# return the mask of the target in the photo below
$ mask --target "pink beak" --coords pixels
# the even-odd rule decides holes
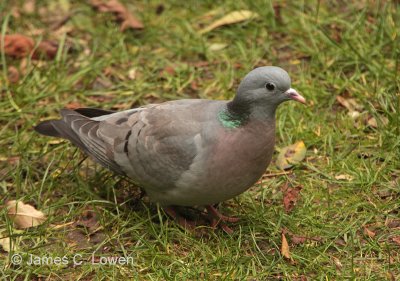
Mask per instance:
[[[305,98],[298,93],[295,89],[291,88],[284,93],[291,99],[299,102],[303,104],[306,104],[306,102]]]

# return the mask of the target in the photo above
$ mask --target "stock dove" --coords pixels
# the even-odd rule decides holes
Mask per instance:
[[[244,77],[239,86],[235,97],[230,101],[223,101],[199,99],[188,99],[164,102],[118,112],[89,108],[61,110],[61,120],[49,120],[41,123],[34,129],[41,134],[68,139],[101,165],[119,174],[129,177],[139,186],[143,188],[151,200],[160,204],[168,214],[177,219],[181,225],[189,223],[176,212],[175,206],[205,206],[215,225],[215,220],[222,222],[234,222],[238,219],[221,215],[213,205],[241,194],[253,185],[264,173],[271,160],[274,149],[275,137],[275,112],[278,104],[291,99],[305,104],[305,99],[295,90],[291,88],[291,80],[286,71],[278,67],[266,66],[254,69]],[[224,224],[224,229],[230,233],[229,228]]]

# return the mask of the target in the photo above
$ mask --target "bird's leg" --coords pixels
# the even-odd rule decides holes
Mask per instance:
[[[217,220],[217,221],[230,222],[234,223],[239,221],[239,218],[226,216],[220,213],[216,208],[211,205],[207,205],[206,208],[210,216]]]
[[[195,226],[195,224],[191,221],[188,220],[179,214],[173,206],[169,206],[167,207],[163,207],[164,211],[171,217],[181,226],[184,228],[189,229],[193,229]]]
[[[207,205],[206,208],[207,209],[210,220],[210,227],[215,228],[219,225],[226,233],[231,234],[233,233],[233,230],[224,223],[227,222],[236,222],[240,219],[234,217],[230,217],[222,215],[216,208],[211,205]]]

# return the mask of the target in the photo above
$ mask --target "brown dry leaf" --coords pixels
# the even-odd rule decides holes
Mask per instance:
[[[306,240],[307,242],[307,238],[303,236],[292,235],[291,237],[291,241],[294,245],[303,244]]]
[[[288,183],[287,181],[283,187],[282,186],[283,198],[283,203],[286,214],[287,213],[291,212],[294,207],[299,199],[300,197],[300,191],[302,190],[302,186],[291,187],[290,188]]]
[[[277,158],[276,163],[277,167],[282,170],[288,169],[292,167],[293,165],[298,163],[304,159],[306,154],[306,149],[305,145],[303,141],[299,141],[292,145],[282,148]]]
[[[6,207],[8,210],[8,215],[14,223],[17,228],[23,229],[37,226],[42,224],[46,219],[46,217],[43,212],[37,210],[32,206],[28,204],[24,204],[24,203],[20,201],[13,200],[6,203]]]
[[[13,66],[9,66],[8,69],[8,74],[7,76],[10,83],[14,84],[18,82],[19,80],[19,72],[17,68]]]
[[[11,35],[5,35],[4,38],[4,51],[6,55],[16,58],[20,58],[28,56],[34,48],[35,44],[34,40],[26,36],[25,36],[18,34],[15,34]]]
[[[33,59],[39,59],[42,57],[46,58],[47,59],[54,59],[57,53],[58,49],[58,43],[53,41],[43,41],[41,42],[40,42],[37,48],[34,52],[32,56]]]
[[[400,227],[400,220],[398,219],[388,219],[385,223],[385,225],[389,228],[396,228]]]
[[[392,241],[398,245],[400,246],[400,236],[394,236],[396,237],[392,237]]]
[[[339,238],[335,240],[334,243],[339,246],[343,246],[342,247],[346,246],[346,241],[344,239],[340,238]]]
[[[284,257],[291,260],[290,251],[289,245],[285,235],[283,231],[282,234],[282,238],[281,253]]]
[[[378,123],[375,117],[372,117],[367,120],[367,125],[374,128],[378,128]],[[381,125],[386,126],[389,122],[389,121],[386,117],[382,117],[381,116],[379,125]]]
[[[376,234],[376,233],[372,231],[366,227],[364,227],[364,234],[371,238],[374,238]]]
[[[163,67],[165,68],[160,71],[160,75],[174,75],[176,73],[175,66],[167,65],[169,66]]]
[[[394,273],[395,272],[389,271],[388,271],[386,275],[388,279],[388,280],[392,281],[396,281],[396,277]]]
[[[144,27],[143,23],[130,13],[126,7],[116,0],[111,0],[104,2],[101,0],[90,0],[90,4],[101,12],[110,12],[116,15],[118,21],[121,21],[121,32],[129,28],[134,29],[143,29]]]
[[[211,31],[212,30],[225,25],[228,25],[241,22],[259,17],[260,16],[256,13],[248,10],[241,10],[237,11],[234,11],[215,21],[208,26],[203,29],[199,31],[199,34],[203,34]]]
[[[20,156],[16,156],[4,157],[0,156],[0,162],[6,162],[10,165],[18,165],[18,164],[20,160]]]
[[[333,262],[334,262],[337,269],[340,270],[341,270],[341,269],[343,266],[339,259],[333,256],[332,255]]]
[[[26,57],[32,55],[32,59],[37,59],[41,58],[52,59],[56,56],[58,48],[58,43],[51,41],[44,41],[40,42],[36,49],[35,46],[35,41],[31,38],[27,36],[19,34],[14,34],[10,35],[4,35],[4,50],[6,55],[16,58],[21,58]]]
[[[360,111],[362,111],[363,107],[363,106],[358,103],[354,98],[347,98],[340,96],[336,96],[336,99],[340,105],[341,105],[347,109],[351,112]]]

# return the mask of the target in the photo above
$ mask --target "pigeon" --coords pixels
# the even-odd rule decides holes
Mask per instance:
[[[238,218],[222,215],[214,205],[239,195],[254,185],[263,174],[271,161],[274,150],[275,138],[275,113],[278,105],[291,99],[305,104],[305,98],[291,87],[291,79],[286,71],[277,66],[264,66],[253,69],[242,80],[233,99],[229,100],[185,99],[153,104],[118,112],[92,108],[61,109],[61,120],[50,120],[42,122],[35,127],[36,131],[44,135],[67,139],[91,157],[96,162],[116,173],[128,177],[146,192],[151,201],[158,203],[163,209],[181,225],[188,226],[192,224],[178,212],[179,206],[201,206],[206,209],[213,227],[219,224],[227,233],[232,231],[225,222],[236,222]]]

